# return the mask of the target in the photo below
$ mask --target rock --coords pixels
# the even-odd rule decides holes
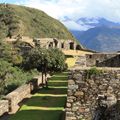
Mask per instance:
[[[72,96],[73,94],[74,93],[70,90],[68,90],[68,96]]]
[[[78,111],[79,107],[77,105],[76,107],[72,107],[72,112],[74,112]]]
[[[72,106],[71,103],[67,103],[66,107],[67,106],[69,108]]]
[[[79,112],[82,113],[86,112],[85,111],[85,107],[81,107],[80,109],[79,107]]]
[[[80,97],[84,95],[84,92],[80,91],[78,91],[74,94],[76,97]]]
[[[66,112],[66,116],[71,117],[75,116],[73,112]]]
[[[65,111],[70,112],[71,112],[71,108],[66,108]]]
[[[74,80],[68,80],[68,84],[70,85],[74,85],[75,84]]]
[[[110,85],[107,90],[107,93],[112,93],[113,91],[113,89]]]
[[[67,102],[72,103],[74,102],[73,99],[67,99]]]
[[[117,99],[116,99],[115,95],[111,94],[108,94],[107,97],[107,103],[108,107],[110,107],[116,104],[117,103]]]
[[[68,89],[74,90],[78,89],[78,85],[68,85]]]

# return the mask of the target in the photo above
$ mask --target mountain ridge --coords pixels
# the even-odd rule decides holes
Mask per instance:
[[[80,37],[81,41],[81,44],[87,48],[98,51],[99,52],[115,52],[120,51],[120,29],[116,28],[105,27],[101,26],[102,27],[98,27],[92,28],[82,33]]]
[[[79,31],[78,27],[76,30],[70,29],[71,33],[77,38],[75,39],[78,39],[82,45],[88,49],[90,49],[100,52],[115,52],[120,51],[120,23],[114,22],[107,20],[104,18],[81,18],[77,20],[76,24],[79,24],[83,26],[79,28],[81,29]]]
[[[76,40],[72,34],[69,31],[62,23],[55,19],[49,16],[45,13],[42,11],[38,10],[34,8],[31,8],[23,6],[8,4],[0,4],[0,36],[9,37],[21,35],[22,36],[28,36],[32,38],[34,37],[43,38],[50,38],[52,37],[60,39],[67,39]]]
[[[104,18],[99,17],[93,18],[95,17],[89,18],[90,17],[86,18],[88,17],[83,17],[76,19],[78,20],[70,19],[70,18],[65,16],[63,20],[62,18],[61,20],[63,23],[65,25],[69,28],[67,29],[81,31],[85,31],[91,28],[103,26],[112,27],[119,27],[120,29],[120,23],[111,21]],[[68,25],[68,23],[73,23],[71,24],[77,25],[72,28]],[[76,30],[74,27],[76,27],[77,26]],[[79,30],[78,28],[79,26]]]

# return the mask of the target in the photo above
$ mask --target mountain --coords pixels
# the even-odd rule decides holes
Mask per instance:
[[[103,26],[114,27],[112,26],[116,27],[119,27],[120,29],[120,23],[116,23],[111,21],[104,18],[97,17],[95,18],[89,18],[85,17],[77,19],[78,20],[70,19],[70,18],[65,16],[65,17],[61,19],[61,21],[64,25],[68,27],[68,29],[70,29],[72,31],[85,31],[91,28]]]
[[[104,18],[81,18],[77,20],[74,20],[68,19],[62,23],[66,24],[67,22],[67,24],[71,22],[69,21],[75,22],[73,23],[77,25],[76,29],[70,29],[70,30],[76,38],[77,39],[81,42],[82,45],[89,49],[90,49],[101,52],[113,52],[120,51],[120,23],[116,23],[108,20]],[[70,28],[69,26],[68,28]],[[78,29],[79,28],[81,29]]]
[[[22,6],[7,4],[0,4],[0,37],[4,36],[5,37],[10,37],[19,35],[33,37],[43,38],[47,37],[51,37],[63,39],[75,39],[71,33],[69,31],[62,23],[55,19],[49,16],[45,13],[42,11],[32,8]]]
[[[91,28],[103,26],[114,27],[112,26],[117,27],[119,26],[120,28],[120,23],[116,23],[108,20],[104,18],[81,18],[76,21],[78,24],[84,25],[82,26],[87,25]]]
[[[97,27],[89,29],[90,30],[85,31],[80,35],[81,43],[81,44],[87,48],[101,52],[111,52],[120,51],[120,28],[105,27],[101,26],[102,27]]]

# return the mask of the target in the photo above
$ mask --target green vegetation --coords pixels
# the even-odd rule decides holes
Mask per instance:
[[[35,71],[31,70],[32,71],[26,72],[25,72],[21,69],[17,67],[13,67],[11,63],[7,63],[9,62],[2,60],[4,59],[0,59],[0,94],[1,98],[3,94],[4,95],[12,91],[18,87],[19,86],[23,84],[24,84],[32,79],[34,75],[35,75],[39,72]]]
[[[53,72],[62,71],[66,69],[67,69],[67,67],[65,63],[65,57],[63,53],[60,50],[56,49],[50,49],[48,50],[36,47],[37,48],[30,48],[32,49],[28,51],[29,52],[23,51],[19,48],[26,45],[27,44],[23,44],[17,40],[18,44],[13,44],[9,43],[9,44],[5,41],[3,41],[5,37],[10,37],[17,36],[18,38],[22,36],[22,35],[32,37],[53,37],[67,39],[74,39],[73,37],[64,26],[63,24],[47,15],[43,12],[38,10],[26,7],[21,6],[4,4],[0,4],[0,36],[2,40],[0,40],[0,97],[10,92],[15,89],[19,86],[26,83],[27,81],[32,79],[32,77],[36,75],[40,72],[44,73],[46,76],[47,72]],[[46,84],[47,86],[47,81]]]
[[[11,44],[9,44],[4,41],[0,41],[0,79],[0,96],[1,98],[3,94],[4,95],[12,91],[18,87],[19,86],[26,83],[28,81],[32,79],[32,77],[39,74],[39,72],[42,72],[42,76],[43,74],[47,75],[48,72],[53,73],[53,72],[62,71],[66,69],[67,69],[67,67],[65,63],[65,57],[63,53],[60,50],[56,49],[49,49],[49,50],[42,48],[38,48],[40,47],[33,48],[25,54],[19,54],[21,53],[19,49],[15,46]],[[46,81],[46,86],[48,86],[47,82],[47,78]],[[37,70],[34,70],[35,69]]]
[[[49,71],[51,73],[61,71],[63,71],[67,69],[67,65],[65,63],[65,57],[63,53],[58,49],[46,49],[38,47],[35,47],[37,48],[33,48],[28,54],[26,58],[25,56],[24,67],[25,69],[29,70],[34,68],[38,68],[36,69],[40,72],[42,72],[42,75],[45,74],[45,77]],[[46,87],[47,85],[47,79],[46,81]]]
[[[20,67],[23,61],[23,59],[21,55],[19,54],[18,49],[19,48],[13,48],[15,47],[11,44],[8,44],[4,41],[0,40],[0,98],[5,95],[12,91],[23,84],[24,84],[32,79],[33,77],[34,76],[39,74],[37,70],[32,70],[32,69],[28,71],[25,71]]]
[[[72,35],[67,29],[64,25],[57,20],[49,16],[45,13],[42,11],[35,9],[22,6],[14,5],[6,4],[8,5],[2,4],[0,4],[0,36],[11,37],[15,35],[16,36],[24,36],[35,37],[44,38],[48,37],[64,39],[71,39],[75,40],[75,39]]]
[[[9,120],[64,120],[64,108],[66,103],[67,93],[67,73],[58,73],[60,74],[56,74],[49,80],[48,85],[49,85],[48,88],[45,88],[41,89],[29,99],[27,100],[21,108],[15,115],[11,116]],[[63,82],[63,85],[59,84],[62,82]],[[57,88],[54,87],[57,86]],[[51,85],[52,82],[52,87]],[[64,88],[61,88],[62,87]]]
[[[102,70],[100,70],[95,67],[91,68],[85,72],[87,72],[87,76],[90,78],[92,75],[100,75],[102,72]]]
[[[19,49],[14,47],[12,44],[9,44],[2,40],[0,40],[0,58],[4,59],[4,60],[9,62],[13,64],[14,65],[18,65],[22,63],[22,57],[19,53],[18,51]]]
[[[63,53],[58,49],[46,49],[38,47],[37,47],[35,48],[34,48],[30,51],[25,59],[25,63],[24,63],[27,68],[25,69],[37,68],[39,71],[43,71],[43,67],[44,68],[44,72],[50,71],[52,72],[61,71],[65,70],[66,66],[65,61],[65,57]]]

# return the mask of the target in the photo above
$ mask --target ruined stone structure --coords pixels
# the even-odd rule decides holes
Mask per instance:
[[[112,54],[106,53],[107,54],[101,53],[95,53],[97,54],[89,55],[87,53],[86,58],[86,66],[91,67],[91,66],[104,67],[120,67],[120,54],[116,53]]]
[[[24,36],[20,38],[16,37],[10,38],[12,39],[7,38],[6,41],[10,42],[14,42],[18,40],[24,42],[24,43],[28,43],[30,47],[41,46],[43,48],[48,48],[46,49],[53,48],[57,48],[63,50],[61,49],[68,50],[81,50],[82,48],[83,47],[79,45],[76,41],[70,40],[61,39],[53,38],[34,38],[34,39],[27,37]],[[28,47],[27,45],[26,47]]]
[[[56,48],[68,50],[80,50],[81,48],[81,46],[74,41],[72,40],[57,39],[55,38],[37,38],[32,41],[37,45],[41,45],[39,46],[44,47],[48,49],[49,48]]]
[[[95,53],[91,54],[87,54],[83,56],[79,56],[76,62],[76,66],[85,67],[94,67],[92,66],[101,67],[120,67],[120,54],[118,53],[112,53],[114,54],[108,53]]]
[[[69,75],[68,86],[68,94],[66,108],[66,120],[120,120],[120,88],[120,70],[115,71],[113,70],[107,71],[107,70],[102,73],[98,75],[92,75],[91,77],[87,77],[87,74],[86,70],[74,70],[76,71],[71,71]]]

